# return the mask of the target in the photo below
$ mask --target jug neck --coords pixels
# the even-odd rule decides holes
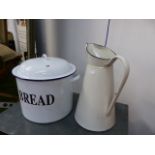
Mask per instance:
[[[115,58],[111,59],[107,59],[107,60],[100,59],[93,57],[92,56],[88,54],[87,61],[88,59],[88,64],[95,66],[102,67],[106,67],[111,66],[116,59]]]

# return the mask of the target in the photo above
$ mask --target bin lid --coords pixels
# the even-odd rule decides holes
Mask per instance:
[[[50,80],[63,78],[69,76],[75,72],[76,70],[76,66],[70,63],[64,59],[56,57],[47,57],[46,55],[42,55],[44,56],[38,58],[34,58],[27,60],[23,62],[19,65],[14,68],[13,67],[12,73],[15,77],[27,80]]]

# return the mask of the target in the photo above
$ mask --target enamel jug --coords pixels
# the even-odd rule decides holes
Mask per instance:
[[[75,118],[76,122],[84,128],[93,131],[104,131],[109,129],[113,127],[115,123],[115,104],[118,97],[128,77],[129,71],[129,65],[127,61],[121,56],[115,53],[110,49],[100,45],[92,43],[87,43],[86,48],[86,49],[88,56],[88,63],[86,67],[85,75],[84,76],[82,89],[80,95],[76,109],[75,114]],[[114,92],[113,66],[113,65],[116,60],[120,60],[122,64],[124,67],[124,73],[119,87],[117,91],[118,92]]]

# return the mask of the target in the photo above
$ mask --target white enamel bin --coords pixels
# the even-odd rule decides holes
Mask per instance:
[[[72,83],[80,77],[75,75],[76,69],[75,65],[72,64],[61,58],[42,56],[44,57],[30,59],[13,68],[12,73],[16,78],[16,82],[17,84],[20,103],[23,116],[27,119],[33,122],[40,123],[49,123],[57,121],[65,117],[71,111],[72,107]]]

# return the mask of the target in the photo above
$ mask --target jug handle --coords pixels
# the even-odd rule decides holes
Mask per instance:
[[[120,60],[124,67],[124,72],[123,77],[121,81],[120,85],[117,92],[115,93],[114,94],[114,95],[111,102],[108,107],[107,110],[106,114],[108,115],[111,111],[116,101],[119,96],[121,91],[122,91],[122,89],[124,86],[128,77],[130,68],[129,69],[129,65],[125,58],[119,55],[115,55],[117,56],[113,59],[118,60]]]

